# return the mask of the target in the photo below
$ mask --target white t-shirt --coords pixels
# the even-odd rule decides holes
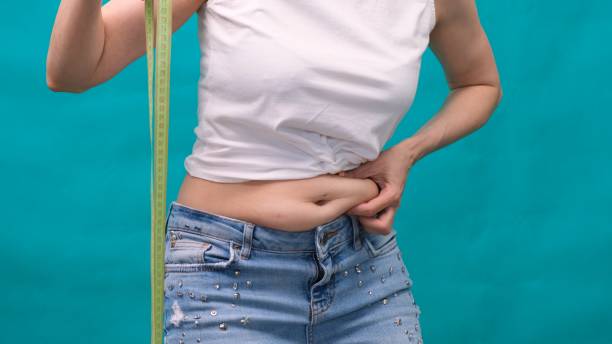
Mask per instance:
[[[251,180],[301,179],[351,169],[376,158],[404,115],[410,108],[416,92],[422,56],[429,43],[429,35],[435,24],[434,0],[207,0],[198,11],[198,22],[201,56],[198,102],[198,124],[194,131],[196,138],[191,154],[185,158],[184,165],[189,175],[217,182],[241,182]]]

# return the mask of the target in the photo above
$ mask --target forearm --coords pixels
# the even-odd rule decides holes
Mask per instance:
[[[428,154],[454,142],[478,129],[486,123],[497,106],[501,98],[501,87],[493,85],[476,85],[456,88],[452,90],[437,114],[432,118],[412,136],[404,140],[398,144],[404,153],[407,161],[412,164]]]
[[[93,73],[102,55],[105,37],[101,6],[100,0],[63,0],[60,4],[51,36],[47,58],[47,82],[52,88],[57,84],[61,84],[62,88],[79,89]]]

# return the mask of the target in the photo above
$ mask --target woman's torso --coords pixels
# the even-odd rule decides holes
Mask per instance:
[[[335,174],[375,159],[412,103],[416,91],[422,54],[426,49],[435,18],[432,0],[294,0],[207,0],[198,11],[199,35],[201,46],[201,69],[198,98],[198,125],[194,130],[196,137],[192,152],[183,162],[187,173],[177,201],[194,208],[287,230],[304,230],[333,219],[353,206],[376,196],[378,189],[372,180],[339,177]]]

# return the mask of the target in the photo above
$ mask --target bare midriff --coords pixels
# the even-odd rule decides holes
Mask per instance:
[[[375,182],[370,179],[344,177],[333,174],[325,174],[305,179],[261,181],[252,181],[236,183],[221,183],[199,178],[186,174],[179,191],[176,202],[198,210],[250,222],[259,225],[287,231],[305,231],[332,220],[357,205],[377,196],[379,191]]]

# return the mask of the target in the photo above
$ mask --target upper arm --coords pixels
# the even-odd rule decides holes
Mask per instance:
[[[497,69],[492,50],[487,37],[481,25],[474,0],[436,0],[436,25],[430,35],[430,47],[442,65],[450,88],[453,89],[459,87],[473,85],[489,85],[501,88]]]
[[[104,46],[99,62],[92,78],[92,83],[96,85],[109,79],[118,73],[133,61],[145,54],[146,50],[144,0],[112,0],[103,6],[102,11],[105,35]],[[173,21],[172,32],[176,32],[206,0],[172,0]],[[157,0],[154,7],[157,8]]]

